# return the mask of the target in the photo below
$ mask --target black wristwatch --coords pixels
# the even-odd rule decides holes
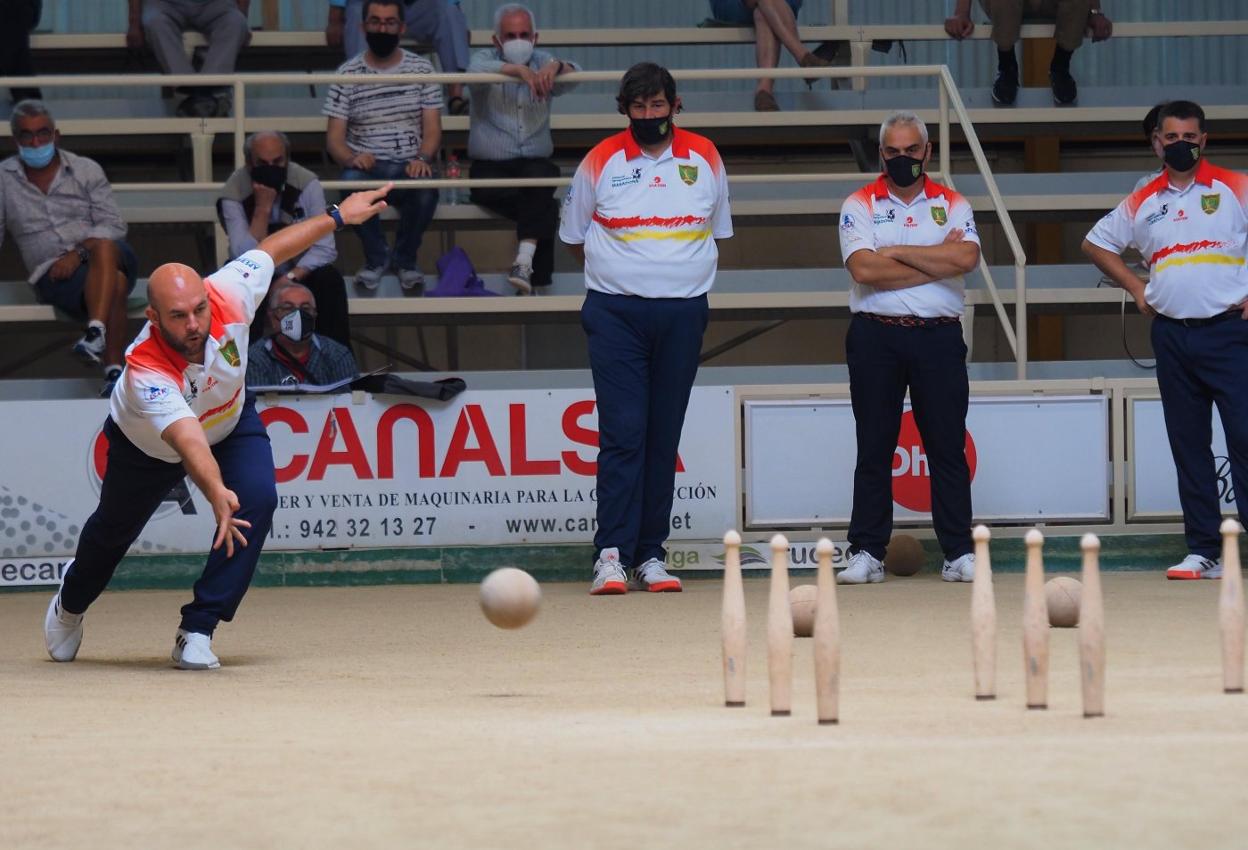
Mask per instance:
[[[332,204],[327,207],[326,212],[333,220],[335,224],[335,231],[341,231],[347,226],[342,216],[338,204]]]
[[[86,265],[89,259],[89,251],[83,246],[76,247],[76,252],[81,264]]]

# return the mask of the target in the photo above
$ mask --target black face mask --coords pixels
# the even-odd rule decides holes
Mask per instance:
[[[909,186],[919,180],[923,173],[923,161],[906,155],[899,155],[890,159],[885,160],[884,165],[889,178],[898,186],[904,188]]]
[[[670,115],[656,118],[630,118],[630,127],[633,137],[640,145],[649,146],[660,144],[671,134],[672,127]]]
[[[302,342],[311,337],[315,329],[316,316],[309,310],[303,307],[288,314],[279,321],[279,333],[294,342]]]
[[[1200,156],[1200,146],[1194,142],[1180,140],[1164,146],[1163,150],[1165,164],[1178,172],[1186,172],[1195,167]]]
[[[386,58],[398,47],[399,37],[398,33],[375,32],[366,32],[366,41],[370,51],[379,58]]]
[[[262,164],[251,167],[250,176],[254,182],[269,187],[279,192],[284,188],[288,169],[284,166]]]

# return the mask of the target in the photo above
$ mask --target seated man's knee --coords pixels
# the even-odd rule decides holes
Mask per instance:
[[[114,266],[118,265],[120,250],[116,242],[111,239],[102,238],[89,241],[86,245],[91,263],[96,264],[110,263]]]
[[[142,27],[148,34],[161,33],[173,33],[180,34],[184,29],[184,25],[162,9],[145,3],[141,18]]]

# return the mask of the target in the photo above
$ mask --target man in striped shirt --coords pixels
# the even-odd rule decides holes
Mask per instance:
[[[400,180],[432,177],[432,164],[440,146],[442,95],[437,84],[412,82],[368,85],[331,85],[322,113],[328,116],[327,145],[330,154],[343,169],[342,180]],[[405,291],[423,285],[424,279],[417,265],[417,255],[424,233],[435,215],[438,199],[437,189],[395,190],[388,202],[398,210],[400,219],[392,252],[388,248],[379,220],[375,218],[356,228],[365,254],[365,266],[356,274],[356,281],[371,291],[376,289],[385,270],[394,268]],[[397,46],[405,27],[400,0],[366,0],[363,24],[368,49],[339,67],[338,74],[433,74],[431,63]]]

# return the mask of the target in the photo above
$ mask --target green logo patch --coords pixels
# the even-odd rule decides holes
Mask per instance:
[[[1202,195],[1200,201],[1201,210],[1207,215],[1212,215],[1218,210],[1220,203],[1220,193],[1209,195]]]
[[[229,365],[235,367],[239,366],[241,361],[236,343],[232,338],[224,346],[220,347],[219,352]]]
[[[944,226],[947,222],[947,213],[945,207],[936,206],[930,207],[931,216],[937,225]]]
[[[698,167],[694,165],[678,165],[678,173],[681,180],[687,185],[691,186],[696,183],[698,176]]]

